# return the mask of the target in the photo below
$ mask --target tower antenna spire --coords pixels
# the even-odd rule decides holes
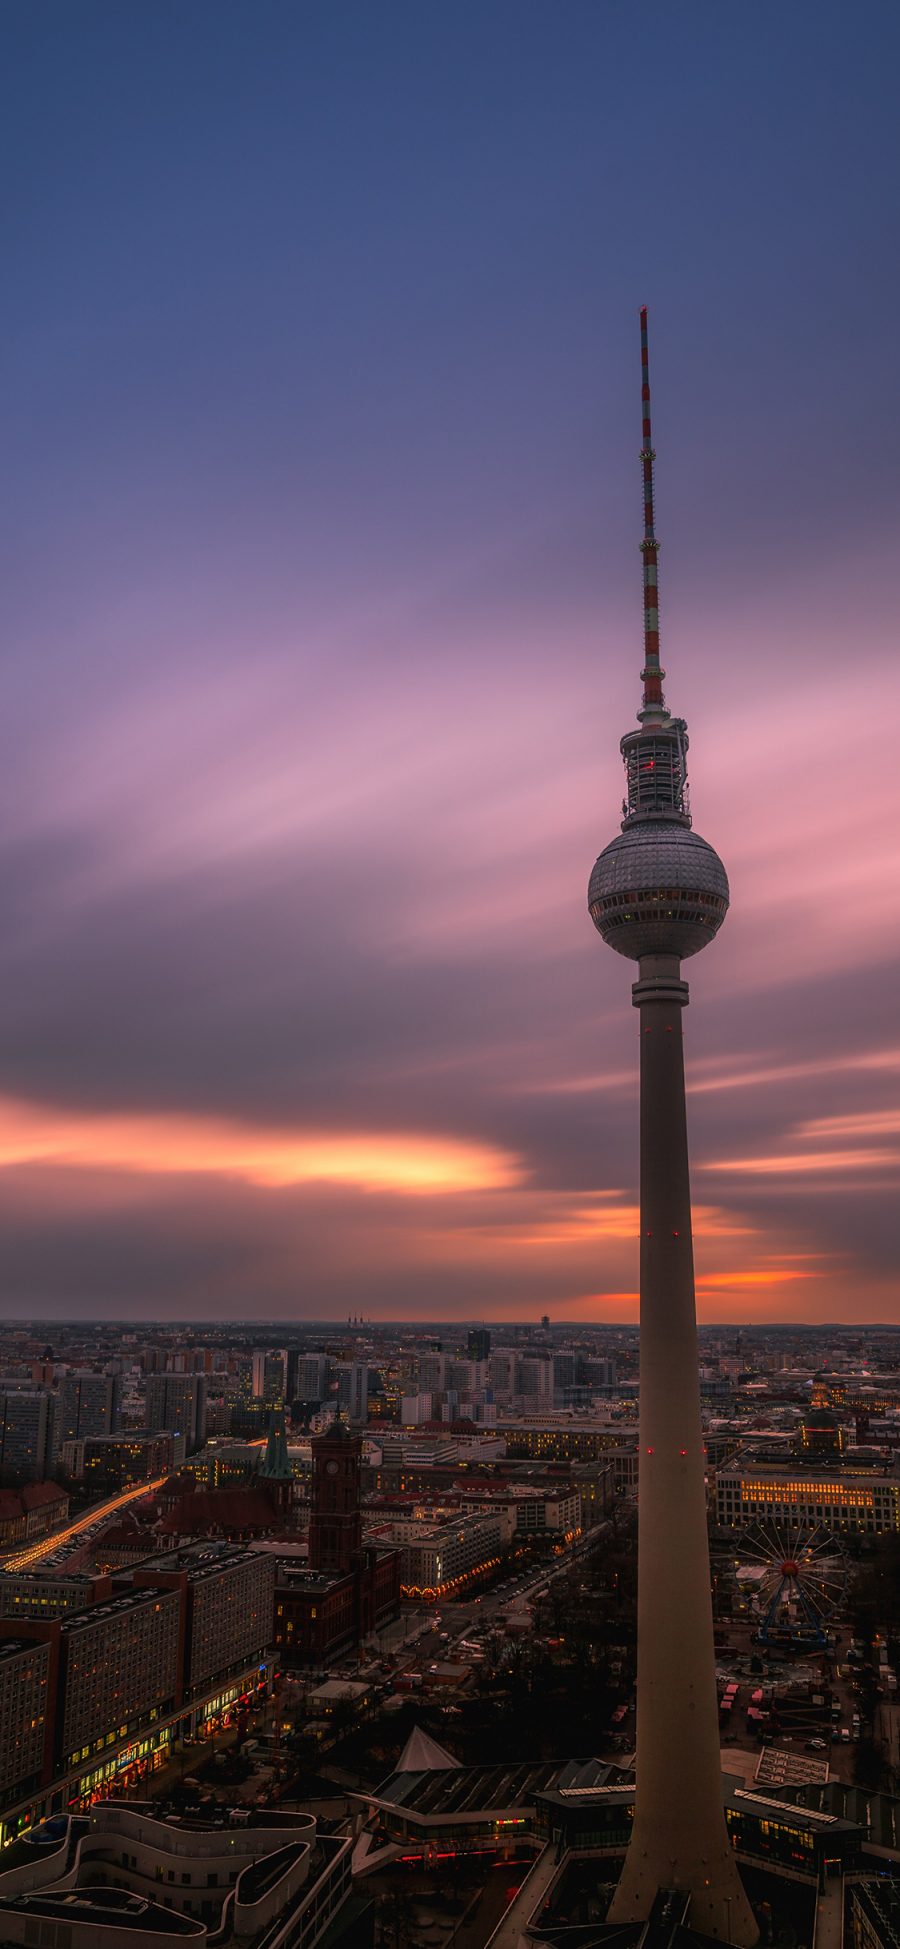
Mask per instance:
[[[653,466],[656,455],[652,446],[647,306],[640,309],[642,388],[642,437],[641,458],[643,479],[644,531],[641,547],[643,567],[644,609],[644,629],[643,706],[638,715],[642,722],[666,720],[667,715],[662,685],[665,673],[660,664],[659,649],[658,576],[658,542],[655,534]]]

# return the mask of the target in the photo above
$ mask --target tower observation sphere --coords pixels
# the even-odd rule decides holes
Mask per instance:
[[[728,910],[729,890],[725,869],[713,848],[686,825],[649,813],[638,823],[630,824],[601,852],[593,868],[589,888],[589,912],[604,941],[620,954],[639,960],[646,955],[668,955],[684,959],[695,954],[714,938]]]
[[[690,1930],[749,1949],[759,1932],[736,1866],[725,1823],[712,1613],[691,1226],[682,1019],[690,995],[680,965],[714,939],[729,909],[726,869],[713,848],[692,829],[687,783],[688,728],[666,706],[659,652],[658,543],[655,533],[646,310],[641,312],[644,638],[643,696],[636,729],[621,739],[627,786],[621,831],[601,852],[590,875],[589,915],[608,946],[639,964],[631,998],[640,1012],[640,1410],[636,1765],[634,1818],[624,1867],[609,1910],[610,1923],[646,1924],[660,1891],[677,1890],[688,1897]]]

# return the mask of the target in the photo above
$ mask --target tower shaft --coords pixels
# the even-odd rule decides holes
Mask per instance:
[[[723,1809],[697,1343],[681,1013],[689,995],[676,956],[643,957],[632,997],[640,1011],[641,1111],[640,1429],[636,1800],[632,1838],[608,1919],[616,1922],[645,1921],[660,1887],[690,1891],[690,1927],[732,1943],[750,1946],[759,1936],[728,1839]]]
[[[689,1894],[691,1930],[749,1949],[759,1936],[730,1845],[723,1807],[696,1323],[681,1012],[689,1001],[680,963],[713,941],[729,909],[728,875],[713,848],[692,829],[686,790],[687,727],[665,707],[660,666],[647,315],[641,311],[644,628],[643,696],[639,724],[621,743],[628,785],[621,832],[596,859],[589,886],[589,911],[605,942],[640,966],[632,998],[640,1012],[641,1086],[640,1422],[636,1793],[632,1836],[608,1918],[615,1923],[647,1923],[660,1889]]]

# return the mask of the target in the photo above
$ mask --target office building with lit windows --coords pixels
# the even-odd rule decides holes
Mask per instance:
[[[148,1376],[145,1405],[145,1425],[149,1433],[169,1432],[183,1435],[188,1453],[202,1445],[206,1432],[207,1378],[203,1375],[166,1373]]]
[[[56,1458],[58,1426],[56,1397],[47,1389],[6,1382],[0,1384],[0,1473],[5,1483],[18,1483],[44,1480],[50,1473]]]
[[[61,1383],[59,1402],[59,1443],[114,1433],[120,1424],[122,1383],[120,1375],[75,1369],[66,1374]]]
[[[146,1561],[133,1572],[133,1583],[158,1593],[161,1587],[178,1593],[184,1612],[184,1667],[179,1686],[179,1699],[189,1704],[205,1695],[211,1683],[244,1671],[248,1661],[263,1659],[272,1640],[273,1597],[276,1565],[274,1555],[239,1544],[200,1544]]]
[[[392,1524],[392,1540],[402,1548],[401,1589],[405,1596],[430,1601],[458,1594],[467,1583],[488,1570],[498,1567],[507,1541],[507,1525],[503,1511],[489,1514],[480,1510],[472,1514],[451,1516],[434,1522],[402,1521]]]
[[[0,1642],[0,1812],[24,1792],[38,1787],[42,1774],[50,1698],[50,1647],[46,1644],[16,1637]]]
[[[716,1481],[716,1518],[721,1527],[743,1528],[763,1519],[785,1525],[821,1525],[836,1531],[876,1534],[900,1530],[900,1478],[893,1474],[836,1469],[812,1469],[803,1465],[766,1466],[738,1459],[718,1471]]]
[[[141,1430],[88,1438],[84,1441],[81,1474],[88,1492],[99,1495],[110,1494],[141,1481],[151,1481],[178,1468],[185,1459],[185,1440],[183,1435],[170,1433],[148,1433]]]
[[[151,1593],[131,1591],[75,1614],[51,1627],[51,1642],[58,1647],[59,1669],[54,1761],[65,1772],[116,1741],[142,1730],[176,1704],[178,1688],[178,1654],[181,1613],[178,1595],[160,1589]]]
[[[3,1667],[24,1672],[31,1662],[47,1677],[39,1765],[27,1744],[33,1710],[24,1680],[10,1690],[8,1717],[18,1725],[21,1753],[0,1796],[0,1846],[36,1820],[89,1803],[114,1782],[128,1784],[166,1764],[178,1733],[188,1737],[230,1718],[269,1681],[275,1563],[270,1553],[209,1543],[165,1556],[122,1577],[103,1580],[93,1601],[52,1616],[31,1613],[0,1619],[0,1736],[3,1731]]]
[[[0,1617],[9,1618],[28,1616],[51,1618],[98,1603],[112,1595],[113,1585],[109,1574],[97,1575],[83,1571],[72,1570],[39,1561],[21,1572],[13,1569],[0,1572]]]

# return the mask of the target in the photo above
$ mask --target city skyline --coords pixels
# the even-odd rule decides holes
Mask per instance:
[[[899,188],[890,80],[897,16],[877,5],[865,31],[838,6],[737,20],[495,8],[426,19],[401,6],[376,27],[362,7],[327,16],[235,7],[211,35],[200,12],[178,22],[179,64],[169,64],[174,17],[93,6],[49,37],[25,8],[8,17],[11,306],[0,356],[7,422],[0,880],[7,902],[0,973],[0,1311],[7,1316],[371,1319],[632,1321],[637,1317],[637,1054],[623,969],[598,964],[580,874],[620,789],[617,734],[634,717],[641,608],[634,327],[645,297],[653,314],[665,663],[691,730],[696,818],[727,860],[733,905],[720,943],[695,975],[687,1057],[700,1321],[900,1322],[895,1206],[900,1146],[900,1046],[893,995],[900,928],[896,787],[877,722],[900,705],[884,557],[896,527],[897,483],[885,424],[894,402],[897,265],[884,251]]]

